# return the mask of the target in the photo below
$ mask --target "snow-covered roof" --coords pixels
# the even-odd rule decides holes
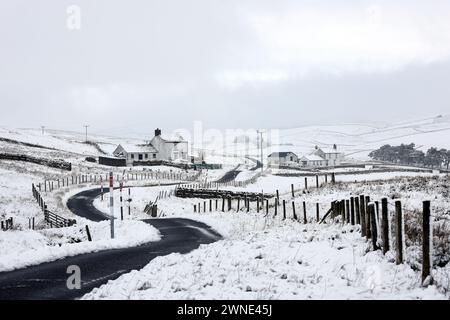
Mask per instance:
[[[169,135],[159,135],[160,138],[166,142],[187,142],[181,136],[177,135],[167,136]]]
[[[320,148],[318,149],[317,150],[317,151],[320,150],[324,152],[324,153],[331,154],[335,154],[342,153],[336,149],[330,148]]]
[[[291,152],[275,152],[271,153],[268,157],[273,157],[282,158],[287,156],[291,154],[295,156],[298,156],[295,153]]]
[[[120,146],[128,153],[140,153],[138,152],[145,153],[156,153],[158,152],[152,145],[148,144],[143,145],[123,144],[118,145]]]
[[[301,160],[312,161],[324,161],[326,160],[321,157],[317,155],[312,154],[310,155],[306,155],[301,157]]]

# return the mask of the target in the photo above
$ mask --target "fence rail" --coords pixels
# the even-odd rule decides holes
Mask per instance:
[[[39,206],[44,214],[44,218],[46,222],[51,226],[49,227],[67,227],[76,224],[76,220],[72,219],[67,219],[60,216],[55,213],[52,212],[47,209],[47,205],[44,200],[40,193],[34,184],[32,184],[32,190],[33,196],[38,203]],[[34,219],[32,222],[33,228],[34,230]]]

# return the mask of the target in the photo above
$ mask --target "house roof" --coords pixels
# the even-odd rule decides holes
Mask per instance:
[[[140,153],[138,152],[147,153],[157,153],[158,151],[150,144],[141,145],[125,144],[121,144],[118,146],[120,146],[128,153]]]
[[[312,161],[324,161],[326,160],[321,157],[317,155],[311,154],[312,155],[308,155],[302,156],[301,160]]]
[[[163,141],[171,143],[188,142],[184,140],[183,137],[175,135],[174,136],[158,135],[160,136],[155,136],[155,138],[158,137],[160,137]]]
[[[336,149],[330,148],[318,148],[316,151],[320,150],[324,152],[324,153],[331,154],[335,154],[342,153]]]
[[[291,154],[297,157],[297,155],[295,153],[291,152],[275,152],[271,153],[268,157],[277,157],[279,158],[289,156],[287,155]]]

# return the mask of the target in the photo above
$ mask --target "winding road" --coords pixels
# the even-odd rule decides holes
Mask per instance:
[[[114,249],[68,257],[63,259],[9,272],[0,273],[0,300],[15,299],[73,299],[78,298],[105,283],[133,270],[140,269],[156,257],[176,252],[181,253],[187,253],[197,248],[202,244],[207,244],[219,240],[221,236],[205,224],[192,220],[180,218],[163,218],[142,220],[158,229],[161,235],[161,240],[130,248]],[[102,193],[99,188],[81,192],[69,199],[67,204],[70,210],[77,215],[95,221],[100,221],[108,219],[103,213],[94,207],[93,200]],[[66,282],[68,277],[67,268],[71,265],[76,265],[80,267],[81,273],[81,289],[67,289]]]

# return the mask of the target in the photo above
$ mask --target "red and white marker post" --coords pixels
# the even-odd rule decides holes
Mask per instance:
[[[111,239],[114,239],[114,207],[113,188],[113,172],[110,172],[109,175],[109,180],[110,198],[110,219],[111,235]]]
[[[121,220],[123,220],[123,201],[122,192],[123,186],[123,182],[120,182],[120,208],[121,216]]]

